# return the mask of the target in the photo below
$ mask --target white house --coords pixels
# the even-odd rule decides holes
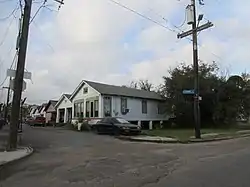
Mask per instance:
[[[78,86],[73,93],[70,98],[66,97],[67,96],[61,97],[60,103],[59,101],[57,106],[66,105],[62,108],[67,108],[72,106],[72,114],[73,118],[83,117],[84,118],[92,118],[115,117],[121,117],[127,120],[136,122],[141,121],[160,121],[169,119],[167,115],[163,113],[161,107],[164,99],[160,95],[155,92],[148,91],[118,86],[110,85],[94,82],[83,80]],[[57,110],[58,115],[59,110]]]
[[[36,106],[32,107],[30,114],[31,118],[32,116],[33,118],[41,115],[39,111],[40,111],[41,106]]]
[[[36,111],[38,106],[36,105],[32,105],[34,106],[31,106],[29,114],[30,117],[35,117],[33,116]]]
[[[72,117],[72,106],[73,106],[71,101],[70,98],[71,95],[69,94],[63,94],[58,101],[55,106],[56,112],[56,123],[66,123],[70,121],[71,121]]]
[[[40,107],[38,113],[39,111],[40,116],[45,117],[46,116],[46,112],[45,109],[47,105],[47,103],[43,103]]]

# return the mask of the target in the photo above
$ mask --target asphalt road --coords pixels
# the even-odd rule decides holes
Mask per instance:
[[[23,144],[34,146],[35,152],[32,156],[12,165],[3,168],[0,174],[0,187],[25,187],[29,186],[42,187],[81,187],[159,187],[250,187],[250,139],[248,138],[218,142],[187,145],[175,144],[156,144],[124,142],[109,136],[49,128],[33,128],[26,126],[24,130]]]

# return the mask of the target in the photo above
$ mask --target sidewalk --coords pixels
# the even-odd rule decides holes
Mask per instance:
[[[202,134],[201,139],[196,139],[192,136],[185,140],[171,137],[157,136],[148,135],[130,136],[117,136],[116,138],[123,140],[139,142],[143,142],[160,143],[196,143],[207,142],[216,141],[227,140],[231,139],[249,137],[250,135],[250,130],[241,130],[243,131],[238,131],[234,133],[236,134],[217,133],[212,133]]]
[[[9,126],[7,125],[0,130],[0,166],[4,165],[8,163],[13,162],[20,159],[25,157],[28,156],[33,153],[33,149],[30,147],[21,147],[19,148],[15,151],[8,151],[10,152],[5,151],[7,147],[9,132]],[[21,134],[20,133],[18,138],[19,140],[17,141],[20,141]]]
[[[28,156],[33,153],[33,149],[30,147],[26,147],[22,148],[19,148],[15,151],[9,151],[11,152],[3,151],[5,152],[0,152],[0,166],[5,164],[8,163],[13,162],[20,159],[25,157]]]

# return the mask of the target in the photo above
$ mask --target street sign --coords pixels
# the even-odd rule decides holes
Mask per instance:
[[[185,95],[192,95],[196,92],[193,90],[184,90],[181,92]]]
[[[7,75],[8,77],[12,77],[15,78],[16,74],[16,70],[10,69],[7,70]],[[24,72],[24,77],[22,78],[26,79],[30,79],[31,81],[31,72]]]
[[[14,90],[14,79],[11,79],[10,84],[10,89]],[[23,83],[22,91],[26,90],[26,82],[24,80]]]

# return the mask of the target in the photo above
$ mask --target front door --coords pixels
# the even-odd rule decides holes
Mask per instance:
[[[90,113],[91,116],[89,117],[94,117],[94,102],[91,102],[91,115]]]

